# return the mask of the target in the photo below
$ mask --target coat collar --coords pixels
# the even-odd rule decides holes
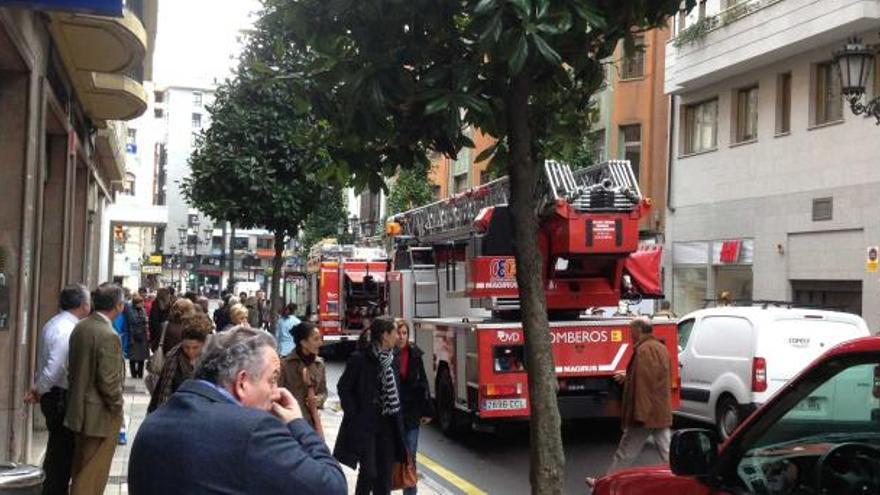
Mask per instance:
[[[231,403],[240,405],[228,392],[225,394],[219,390],[219,386],[214,385],[202,380],[190,379],[182,383],[177,392],[195,394],[214,402]]]

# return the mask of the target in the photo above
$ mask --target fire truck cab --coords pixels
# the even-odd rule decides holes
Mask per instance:
[[[525,338],[521,320],[505,177],[442,201],[393,216],[386,228],[394,246],[388,279],[389,313],[412,323],[415,342],[425,353],[425,365],[441,428],[450,433],[467,422],[475,427],[490,426],[500,420],[528,419],[530,403],[526,370]],[[615,372],[625,370],[632,354],[633,343],[630,333],[631,314],[606,314],[598,308],[617,306],[620,301],[662,297],[660,286],[660,247],[638,245],[638,221],[650,209],[650,201],[642,197],[628,161],[612,161],[573,173],[567,165],[549,162],[544,166],[549,186],[537,241],[545,262],[542,274],[550,319],[550,336],[558,385],[558,402],[563,419],[618,416],[621,389],[612,378]],[[673,406],[678,404],[677,335],[675,321],[656,319],[653,332],[669,348]]]
[[[352,347],[371,319],[385,314],[387,307],[386,275],[388,268],[387,256],[383,248],[336,244],[336,240],[326,239],[312,247],[307,263],[310,317],[316,322],[322,334],[325,346],[335,346]]]

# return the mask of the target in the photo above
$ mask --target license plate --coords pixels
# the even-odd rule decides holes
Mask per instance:
[[[527,408],[527,403],[525,398],[518,398],[516,399],[501,399],[483,400],[483,411],[513,410],[517,410]]]

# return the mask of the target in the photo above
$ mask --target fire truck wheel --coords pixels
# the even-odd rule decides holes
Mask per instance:
[[[457,431],[457,421],[454,400],[454,391],[452,381],[448,367],[444,366],[439,370],[437,377],[436,392],[436,399],[437,421],[440,428],[446,436],[453,436]]]

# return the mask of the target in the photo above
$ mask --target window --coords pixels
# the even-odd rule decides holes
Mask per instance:
[[[758,472],[769,468],[772,462],[790,462],[790,458],[767,457],[767,452],[772,451],[797,452],[802,452],[818,445],[839,446],[849,442],[856,442],[876,448],[880,445],[880,424],[876,419],[880,401],[875,384],[875,377],[880,376],[880,361],[876,354],[862,353],[842,356],[808,371],[802,378],[797,387],[787,390],[785,399],[777,404],[785,409],[785,413],[770,428],[766,428],[743,445],[745,452],[740,462],[739,470],[749,467]],[[768,369],[772,362],[773,357],[768,357]],[[847,467],[855,465],[845,461]]]
[[[752,325],[746,318],[727,316],[710,316],[702,319],[697,329],[697,333],[693,335],[694,341],[694,351],[704,357],[724,357],[739,358],[749,355],[752,339],[748,337],[752,334]],[[737,335],[741,338],[729,338],[730,335]]]
[[[734,113],[735,123],[735,131],[734,142],[739,143],[757,140],[758,116],[758,86],[751,87],[737,90],[736,95],[736,105]]]
[[[431,187],[432,195],[435,200],[439,200],[442,199],[441,196],[441,187],[440,185],[432,184]]]
[[[273,238],[257,238],[257,249],[274,249],[274,242]]]
[[[638,34],[633,36],[633,46],[630,52],[625,46],[624,51],[625,51],[622,63],[621,75],[621,79],[632,79],[644,77],[645,53],[645,44],[644,35]]]
[[[123,183],[123,194],[130,196],[135,196],[135,187],[136,179],[135,175],[129,172],[126,172],[126,176]]]
[[[589,145],[593,154],[594,158],[597,162],[601,162],[607,160],[605,145],[605,129],[599,129],[589,134]]]
[[[641,128],[640,124],[620,126],[621,157],[630,162],[637,181],[639,177],[641,150]]]
[[[777,79],[777,94],[776,117],[776,134],[780,135],[789,133],[791,129],[791,91],[792,77],[791,73],[785,73],[779,75]]]
[[[704,307],[704,300],[707,296],[708,282],[707,277],[708,275],[706,266],[674,266],[673,271],[673,311],[677,314],[686,314],[693,310]]]
[[[193,105],[197,107],[201,107],[203,103],[203,94],[200,92],[193,92]]]
[[[680,11],[679,9],[678,20],[678,32],[679,34],[686,29],[686,25],[687,11],[683,9],[681,9]]]
[[[699,6],[698,15],[701,20],[706,18],[706,7],[707,1],[705,0],[700,0],[699,2]]]
[[[684,133],[684,154],[690,154],[715,149],[717,145],[717,131],[718,99],[713,99],[707,101],[685,106],[683,119]]]
[[[154,101],[157,103],[163,103],[165,95],[163,91],[155,91],[154,94]]]
[[[468,188],[468,173],[457,175],[454,177],[453,188],[453,195],[464,191]]]
[[[202,115],[199,113],[193,113],[192,116],[192,127],[195,129],[201,129],[202,125]]]
[[[154,111],[154,117],[157,118],[163,118],[164,116],[164,109],[160,108],[155,108]]]
[[[842,101],[839,78],[837,74],[837,65],[831,62],[828,62],[815,65],[814,75],[813,114],[814,114],[813,125],[819,125],[842,120]]]
[[[233,249],[237,251],[244,251],[248,250],[248,237],[240,237],[236,236],[233,242]]]
[[[678,324],[678,346],[680,351],[686,348],[688,342],[695,323],[695,319],[689,319],[684,321],[683,321]]]
[[[132,128],[128,128],[127,131],[127,142],[128,144],[132,144],[136,142],[137,129]]]

